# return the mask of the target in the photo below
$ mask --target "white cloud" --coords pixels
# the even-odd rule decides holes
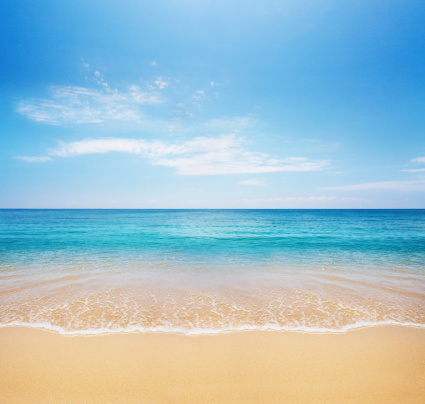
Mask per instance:
[[[265,182],[259,179],[250,179],[246,180],[238,182],[238,184],[243,185],[249,185],[260,186],[265,185]]]
[[[179,117],[189,117],[193,116],[193,114],[190,109],[186,103],[178,103],[176,104],[176,108],[174,111],[175,115]]]
[[[328,196],[322,195],[320,196],[296,196],[278,197],[264,198],[242,199],[237,201],[240,203],[248,204],[252,206],[260,206],[257,204],[265,205],[271,207],[284,207],[299,208],[300,206],[305,207],[320,207],[318,206],[327,207],[334,206],[333,204],[338,202],[342,203],[346,206],[355,203],[360,203],[360,206],[367,202],[371,202],[371,199],[359,198],[343,198],[335,196]]]
[[[371,200],[369,199],[363,198],[351,197],[347,197],[345,198],[339,198],[340,201],[347,202],[371,202]]]
[[[52,158],[47,156],[39,157],[31,157],[19,156],[15,158],[28,162],[44,162],[51,161],[52,159]]]
[[[143,115],[140,109],[140,105],[151,104],[158,104],[163,101],[156,89],[143,89],[135,85],[130,87],[125,91],[113,90],[104,80],[99,72],[95,70],[94,75],[99,88],[94,89],[72,86],[50,86],[51,97],[46,99],[30,99],[20,102],[17,108],[18,112],[35,121],[51,125],[88,124],[100,123],[108,121],[133,121],[142,119]],[[159,88],[163,88],[167,82],[161,82]]]
[[[404,172],[425,172],[425,168],[421,168],[417,169],[404,169],[400,171]]]
[[[203,98],[205,94],[205,90],[201,89],[196,91],[192,94],[191,98],[198,100],[202,99]]]
[[[283,159],[273,158],[266,154],[244,150],[241,138],[231,134],[214,137],[199,137],[183,142],[172,144],[159,141],[148,141],[137,139],[114,138],[98,139],[86,139],[81,141],[68,143],[60,143],[59,147],[49,151],[49,156],[68,157],[89,154],[99,154],[117,152],[136,154],[148,159],[152,165],[174,167],[180,175],[205,175],[259,173],[284,172],[302,172],[322,170],[328,163],[324,161],[310,161],[305,158],[294,157]]]
[[[265,198],[261,198],[251,199],[248,201],[265,202],[319,202],[326,202],[333,201],[341,199],[335,196],[318,196],[300,197],[296,197],[290,196],[288,197],[283,197]]]
[[[163,104],[165,100],[164,93],[170,85],[170,80],[160,76],[150,82],[146,82],[142,85],[131,85],[124,89],[116,89],[111,87],[99,70],[94,70],[88,63],[83,62],[85,78],[97,85],[90,87],[66,86],[53,86],[49,87],[50,96],[43,98],[29,98],[18,103],[16,111],[34,121],[50,125],[64,125],[97,124],[107,122],[119,122],[120,124],[133,122],[139,125],[156,120],[145,116],[143,107],[147,105],[154,105]],[[199,109],[200,103],[208,98],[208,87],[196,91],[184,102],[177,102],[174,112],[178,118],[189,118],[193,116],[193,109]],[[156,66],[156,61],[151,63]],[[172,127],[174,122],[169,122]],[[198,126],[202,126],[201,122]]]
[[[412,173],[419,172],[425,172],[425,168],[417,168],[415,169],[404,169],[400,171],[405,172],[414,172]],[[421,163],[425,163],[425,157],[419,157],[411,159],[411,162]]]
[[[183,146],[184,151],[177,156],[163,156],[152,163],[156,165],[175,167],[180,175],[205,175],[228,174],[259,173],[265,173],[291,171],[314,171],[323,169],[328,163],[323,161],[310,162],[305,159],[300,160],[291,158],[287,159],[275,159],[266,154],[262,153],[247,151],[241,147],[242,139],[232,135],[224,135],[214,138],[200,137],[184,143]]]
[[[308,197],[291,197],[277,198],[273,198],[273,200],[278,201],[313,201],[320,202],[333,201],[337,199],[339,199],[335,196],[312,196]]]
[[[395,181],[373,182],[342,186],[326,187],[318,188],[324,190],[342,190],[353,191],[374,190],[387,189],[385,190],[408,191],[425,191],[425,179],[418,179],[420,180],[402,181]]]
[[[155,85],[160,89],[163,89],[169,85],[170,83],[164,80],[163,77],[159,76],[155,81]]]
[[[210,81],[206,86],[195,91],[194,91],[190,97],[191,102],[195,105],[199,104],[202,101],[207,100],[211,100],[213,96],[214,97],[218,97],[219,93],[212,87],[217,87],[219,84],[216,82]]]
[[[139,104],[150,104],[148,105],[158,104],[162,102],[162,98],[158,93],[141,89],[138,85],[130,86],[127,95],[129,102],[134,101]]]
[[[50,150],[49,154],[52,156],[69,157],[87,154],[103,154],[113,152],[120,152],[132,154],[142,155],[146,157],[155,158],[159,156],[181,153],[182,151],[181,147],[174,145],[168,145],[160,141],[147,141],[136,139],[114,138],[109,138],[105,139],[88,139],[80,141],[68,143],[61,142],[58,148]]]

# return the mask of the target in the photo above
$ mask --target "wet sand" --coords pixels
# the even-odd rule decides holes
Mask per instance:
[[[121,402],[126,403],[373,403],[425,403],[425,330],[411,327],[379,326],[337,334],[313,334],[309,333],[254,331],[215,335],[187,336],[168,334],[119,334],[95,336],[65,336],[43,330],[21,327],[0,328],[0,402],[85,403]]]

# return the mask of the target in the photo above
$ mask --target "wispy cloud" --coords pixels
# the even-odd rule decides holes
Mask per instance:
[[[216,90],[212,91],[214,86],[219,84],[215,82],[211,82],[206,86],[193,92],[188,98],[181,100],[175,104],[175,108],[172,112],[177,119],[185,118],[189,118],[193,116],[195,111],[199,111],[201,109],[201,105],[205,102],[211,101],[212,97],[217,97],[220,95]]]
[[[380,190],[384,189],[388,190],[405,191],[425,191],[425,179],[420,179],[416,180],[394,181],[372,182],[358,184],[329,187],[323,187],[318,189],[327,190],[336,190],[353,191],[376,190]]]
[[[157,78],[154,83],[159,89],[163,89],[167,87],[170,83],[164,80],[162,76],[161,76]]]
[[[369,202],[369,199],[361,198],[343,198],[335,196],[289,196],[285,197],[260,198],[248,199],[241,200],[244,202],[252,202],[283,203],[288,203],[290,204],[294,202],[297,203],[304,203],[313,202],[322,203],[339,201],[342,202]]]
[[[202,90],[198,90],[193,93],[191,97],[192,98],[196,100],[200,100],[200,99],[204,98],[205,94],[205,90],[201,89]]]
[[[54,86],[50,88],[51,98],[47,99],[30,99],[20,102],[17,108],[18,112],[34,121],[51,125],[87,124],[100,123],[108,121],[127,121],[140,120],[143,116],[140,109],[140,105],[147,104],[157,104],[161,102],[160,96],[154,92],[143,91],[139,86],[132,86],[125,92],[119,92],[118,90],[92,89],[80,87],[68,86]]]
[[[403,169],[400,171],[405,172],[414,172],[412,173],[419,172],[425,172],[425,168],[415,168],[413,169]],[[425,157],[419,157],[411,159],[411,162],[420,163],[425,163]]]
[[[404,169],[400,171],[404,172],[425,172],[425,168],[421,168],[417,169]]]
[[[329,202],[337,200],[341,200],[342,199],[335,196],[313,196],[303,197],[289,196],[287,197],[281,197],[263,198],[245,199],[244,202],[257,202],[280,203],[303,202]]]
[[[35,163],[40,162],[44,162],[51,161],[52,159],[52,158],[47,156],[41,157],[33,157],[17,156],[16,158],[20,160],[21,160],[32,163],[35,162]]]
[[[283,202],[296,201],[309,201],[322,202],[333,201],[339,199],[335,196],[311,196],[307,197],[277,197],[269,199],[271,201],[279,201]]]
[[[322,170],[329,164],[325,161],[311,161],[303,157],[293,157],[281,159],[272,157],[267,154],[245,150],[243,146],[243,139],[233,134],[214,137],[198,137],[187,141],[176,143],[168,143],[161,141],[148,141],[139,139],[117,138],[95,139],[86,139],[81,141],[68,143],[60,143],[59,147],[49,151],[48,157],[68,157],[89,154],[101,154],[113,152],[129,153],[139,155],[149,160],[152,165],[174,167],[180,175],[205,175],[259,173],[284,172],[302,172]]]
[[[172,80],[159,76],[150,81],[145,81],[141,84],[130,85],[123,89],[113,88],[106,80],[102,73],[83,61],[84,77],[93,85],[87,86],[52,86],[48,88],[49,96],[45,98],[29,98],[20,101],[16,108],[17,112],[36,122],[50,125],[63,126],[87,124],[98,124],[106,122],[132,123],[145,127],[146,123],[162,126],[164,122],[152,117],[147,111],[146,106],[151,105],[167,106],[165,95]],[[218,85],[214,82],[210,82],[207,86],[194,92],[187,98],[175,103],[174,109],[168,112],[174,114],[175,120],[167,123],[170,128],[181,125],[184,119],[193,117],[195,111],[200,109],[202,103],[211,99],[211,88]],[[241,118],[228,118],[230,122]],[[156,66],[156,62],[152,62],[152,66]],[[218,96],[218,92],[214,92],[214,96]],[[202,126],[202,122],[195,126]],[[236,130],[233,128],[228,131]]]
[[[163,99],[162,92],[170,83],[160,76],[152,83],[148,83],[144,86],[132,85],[124,90],[113,89],[98,70],[93,71],[87,63],[83,63],[84,68],[91,76],[91,81],[96,82],[96,88],[92,88],[73,86],[53,86],[49,88],[50,98],[34,98],[21,101],[16,108],[18,112],[34,121],[51,125],[93,124],[111,121],[137,121],[143,118],[142,106],[162,103]]]
[[[177,103],[173,112],[174,112],[175,116],[179,118],[185,118],[193,116],[193,114],[189,107],[186,103],[182,102],[181,103]]]
[[[58,148],[49,150],[50,156],[66,157],[70,157],[88,154],[103,154],[113,152],[118,152],[141,155],[147,157],[154,158],[160,156],[181,153],[183,150],[181,146],[169,145],[160,141],[148,141],[137,139],[115,138],[109,138],[105,139],[87,139],[80,141],[68,143],[61,142]]]
[[[387,190],[400,191],[425,191],[425,178],[421,177],[414,180],[385,181],[379,182],[369,182],[357,184],[336,186],[328,187],[321,187],[317,189],[325,190],[359,191]],[[400,171],[406,172],[415,173],[421,172],[425,172],[425,168],[417,168],[413,169],[404,169]],[[425,157],[418,157],[411,160],[413,162],[425,163]]]
[[[307,171],[314,171],[323,169],[328,163],[324,161],[309,161],[305,158],[293,158],[279,159],[273,158],[264,153],[253,152],[245,150],[242,146],[242,139],[234,135],[223,135],[215,138],[201,137],[185,142],[181,147],[181,151],[176,155],[166,155],[155,160],[152,164],[157,165],[175,167],[178,173],[184,175],[205,175],[228,174],[261,173]]]
[[[260,186],[265,185],[265,182],[263,180],[257,179],[249,179],[247,180],[246,180],[238,182],[238,184],[243,185],[247,185]]]
[[[192,94],[191,98],[195,100],[201,100],[210,96],[210,94],[211,88],[218,85],[218,83],[211,81],[207,86],[196,91]],[[215,90],[214,94],[217,96],[218,94]]]

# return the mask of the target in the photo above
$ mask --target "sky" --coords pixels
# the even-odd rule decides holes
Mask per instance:
[[[72,0],[17,0],[0,2],[0,208],[284,208],[425,208],[425,2],[412,0],[299,0],[295,1],[187,0]]]

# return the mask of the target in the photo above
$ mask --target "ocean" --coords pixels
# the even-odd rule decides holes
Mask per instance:
[[[425,210],[0,210],[0,326],[21,325],[50,329],[65,334],[93,334],[113,332],[173,332],[192,334],[245,330],[299,330],[309,332],[340,332],[359,327],[382,324],[399,324],[425,327]]]

